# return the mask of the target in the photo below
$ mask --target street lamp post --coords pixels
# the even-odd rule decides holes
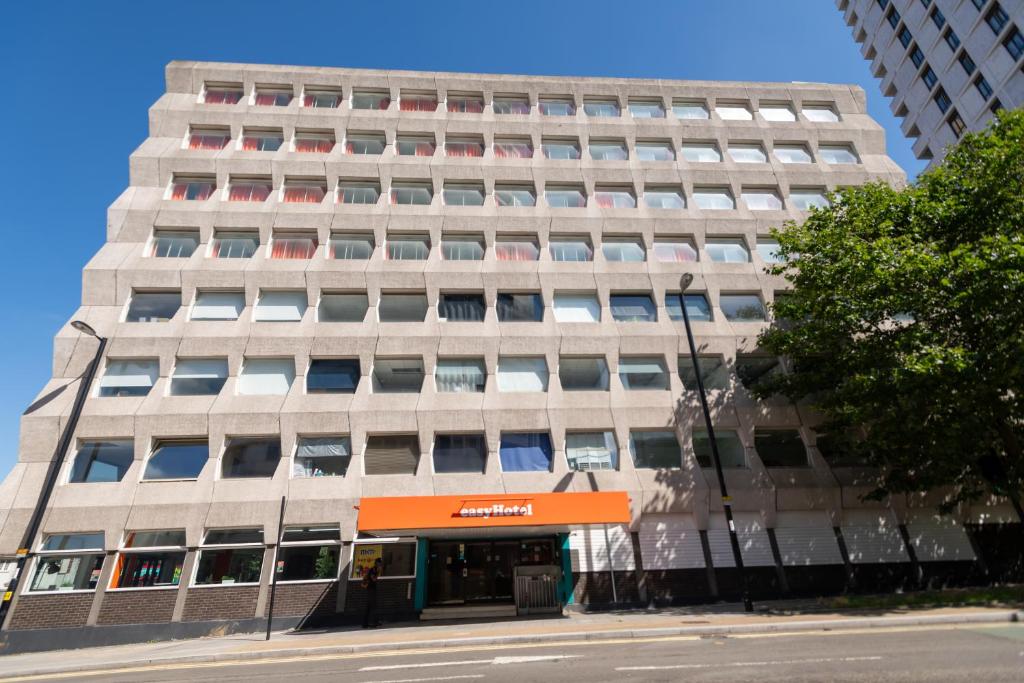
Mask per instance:
[[[711,448],[712,458],[718,481],[722,503],[727,523],[734,560],[739,576],[742,589],[742,598],[745,610],[750,613],[754,610],[750,597],[739,543],[731,508],[731,498],[728,494],[705,391],[695,343],[685,303],[685,292],[694,279],[692,273],[685,273],[680,280],[680,301],[686,334],[708,436]]]
[[[8,614],[13,596],[16,591],[28,560],[31,555],[34,541],[63,465],[86,398],[108,340],[98,335],[93,328],[84,322],[76,320],[70,324],[73,328],[86,335],[94,337],[99,341],[93,358],[83,376],[68,421],[65,426],[53,456],[41,491],[17,554],[17,561],[14,575],[7,588],[0,603],[0,629],[3,627]]]

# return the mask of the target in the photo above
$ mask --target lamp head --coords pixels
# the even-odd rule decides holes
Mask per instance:
[[[682,291],[685,291],[689,287],[693,280],[693,273],[684,273],[680,279],[680,286]]]
[[[100,337],[96,332],[91,326],[84,322],[79,320],[75,320],[71,322],[71,326],[75,329],[84,334],[98,338]]]

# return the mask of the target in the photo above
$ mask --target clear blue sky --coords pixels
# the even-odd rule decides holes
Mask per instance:
[[[164,65],[173,59],[526,74],[853,83],[866,89],[870,114],[886,128],[889,154],[912,176],[921,170],[840,15],[831,0],[624,0],[408,1],[265,1],[85,2],[9,2],[0,29],[0,64],[3,68],[3,159],[0,163],[0,223],[9,247],[0,276],[7,305],[0,348],[0,477],[6,474],[17,458],[19,417],[50,376],[53,335],[78,307],[82,268],[104,241],[107,207],[127,185],[128,156],[147,136],[147,109],[163,92]]]

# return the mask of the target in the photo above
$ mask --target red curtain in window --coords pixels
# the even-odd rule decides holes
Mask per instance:
[[[494,146],[494,154],[496,158],[532,158],[532,150],[528,145],[520,143],[499,143]]]
[[[295,142],[296,152],[311,153],[329,153],[333,148],[334,142],[330,140],[310,139],[297,139]]]
[[[457,99],[448,101],[447,106],[447,111],[454,113],[483,113],[483,101],[472,99]]]
[[[415,156],[429,157],[434,155],[435,147],[433,143],[426,142],[416,143]]]
[[[495,253],[498,261],[532,261],[536,259],[536,249],[533,245],[525,244],[501,244],[496,247]]]
[[[177,183],[173,185],[172,189],[171,200],[184,200],[187,194],[188,184],[186,183]]]
[[[663,262],[691,262],[696,261],[696,255],[692,246],[685,243],[662,243],[655,244],[654,248],[656,259]]]
[[[599,208],[606,209],[614,208],[614,199],[611,194],[601,193],[597,193],[595,196],[596,203]]]
[[[450,157],[483,157],[483,150],[482,146],[475,143],[450,143],[446,145],[446,155]]]
[[[217,104],[234,104],[240,101],[242,94],[240,91],[209,90],[205,94],[204,103]]]
[[[243,137],[242,142],[242,147],[243,151],[259,151],[259,139],[255,137]]]
[[[271,258],[276,259],[308,259],[313,258],[318,246],[317,240],[310,238],[282,238],[284,239],[273,239]]]
[[[271,188],[269,184],[253,183],[243,183],[230,185],[228,201],[250,201],[259,202],[264,201],[270,196]]]
[[[430,112],[437,110],[437,103],[436,99],[420,98],[400,98],[400,111],[415,111]]]
[[[313,186],[299,186],[297,187],[286,187],[284,191],[284,197],[283,201],[286,203],[317,203],[323,200],[325,192],[322,188]]]
[[[228,138],[221,135],[191,134],[189,142],[189,150],[220,150],[227,144]]]

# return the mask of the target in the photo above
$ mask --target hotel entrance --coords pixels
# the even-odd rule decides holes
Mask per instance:
[[[552,565],[556,563],[555,538],[533,538],[517,540],[494,540],[430,541],[427,562],[427,604],[434,606],[488,603],[513,602],[515,595],[515,567],[534,565]]]

